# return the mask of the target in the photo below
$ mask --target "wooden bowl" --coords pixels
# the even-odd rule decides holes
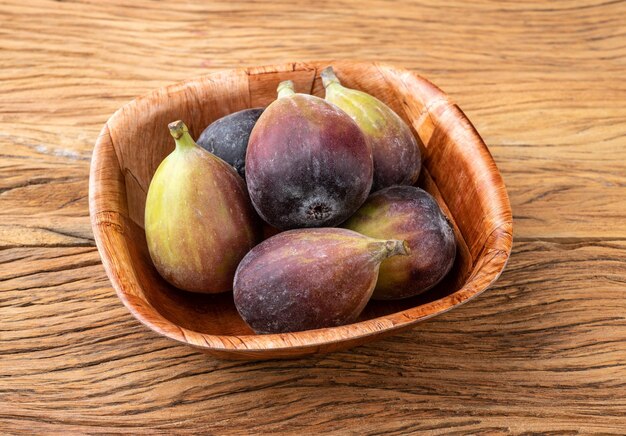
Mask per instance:
[[[297,91],[321,96],[325,93],[318,73],[330,62],[310,62],[242,69],[219,72],[157,90],[122,107],[107,121],[96,142],[90,172],[89,202],[92,227],[105,269],[119,297],[135,317],[158,333],[221,357],[248,359],[290,357],[329,352],[361,344],[404,330],[420,321],[451,309],[481,293],[499,276],[509,258],[512,242],[512,218],[510,205],[503,181],[485,144],[463,112],[436,86],[410,71],[379,63],[332,62],[336,72],[345,85],[368,92],[385,102],[405,120],[421,140],[424,167],[418,184],[435,196],[454,225],[458,243],[457,259],[451,273],[435,288],[420,296],[399,301],[371,301],[356,323],[338,327],[286,334],[256,335],[247,327],[236,311],[231,294],[206,295],[183,292],[166,283],[155,270],[148,255],[143,226],[145,197],[153,173],[164,157],[173,150],[174,144],[166,125],[176,119],[185,120],[194,138],[212,121],[241,109],[268,105],[275,99],[277,83],[288,78],[295,82]]]

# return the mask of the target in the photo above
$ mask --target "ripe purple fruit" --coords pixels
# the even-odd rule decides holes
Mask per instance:
[[[292,81],[285,81],[278,86],[278,99],[267,107],[252,130],[246,155],[246,179],[252,203],[261,217],[270,224],[282,230],[296,228],[334,226],[344,221],[364,202],[371,187],[373,171],[371,150],[362,132],[353,120],[342,110],[318,97],[302,94],[295,94]]]
[[[197,144],[219,157],[236,169],[240,176],[245,177],[245,162],[246,152],[250,134],[253,128],[264,109],[262,108],[255,108],[239,111],[223,117],[213,122],[202,132],[197,141]]]
[[[453,230],[434,198],[424,190],[411,186],[392,186],[372,194],[361,208],[345,223],[345,227],[371,237],[382,239],[399,239],[406,240],[411,250],[410,256],[398,257],[382,261],[378,282],[372,299],[397,299],[417,295],[433,287],[448,273],[454,262],[456,254],[456,242]]]
[[[330,228],[290,230],[276,235],[258,245],[247,254],[238,267],[234,283],[234,300],[238,311],[247,324],[257,333],[281,333],[336,326],[353,322],[362,311],[369,299],[376,283],[380,262],[392,256],[409,253],[405,241],[373,239],[345,229]]]

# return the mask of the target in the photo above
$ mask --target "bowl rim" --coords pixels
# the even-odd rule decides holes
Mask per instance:
[[[135,295],[130,285],[121,280],[108,248],[110,243],[109,232],[125,233],[119,230],[119,223],[102,216],[117,211],[101,210],[94,194],[96,190],[107,192],[99,183],[99,152],[107,141],[112,142],[108,123],[123,110],[162,93],[174,92],[202,80],[220,75],[244,72],[249,75],[259,71],[294,71],[298,68],[319,70],[318,66],[339,63],[390,69],[425,83],[439,94],[425,108],[426,116],[435,104],[459,107],[450,101],[446,94],[425,78],[409,70],[385,63],[362,61],[325,61],[321,60],[255,67],[226,69],[195,77],[156,89],[123,105],[106,122],[96,141],[90,167],[89,190],[90,219],[95,241],[106,273],[120,299],[130,312],[142,323],[154,331],[173,340],[206,350],[249,353],[261,353],[269,351],[309,349],[348,342],[358,342],[370,336],[396,332],[410,327],[421,321],[446,312],[467,302],[479,295],[498,279],[507,264],[512,249],[512,216],[510,203],[503,180],[487,147],[471,122],[459,108],[460,118],[454,122],[462,121],[475,132],[475,140],[464,146],[479,148],[485,164],[491,165],[497,174],[491,187],[494,193],[493,198],[498,204],[500,224],[487,236],[482,250],[488,249],[490,255],[486,262],[472,268],[472,272],[462,287],[453,293],[436,300],[386,315],[341,326],[287,333],[258,335],[220,335],[197,332],[178,325],[166,318],[147,301]],[[122,173],[116,153],[111,150],[118,165],[117,172]]]

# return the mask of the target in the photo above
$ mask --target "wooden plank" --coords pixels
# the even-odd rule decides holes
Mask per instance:
[[[0,419],[5,430],[16,431],[25,426],[46,431],[117,431],[148,432],[155,429],[209,429],[219,433],[244,428],[249,432],[296,431],[312,424],[339,433],[347,429],[359,433],[373,434],[424,429],[467,432],[540,430],[589,432],[618,430],[626,411],[626,348],[626,241],[578,242],[524,242],[516,245],[507,270],[491,290],[459,309],[423,323],[410,332],[350,351],[297,361],[227,362],[213,359],[147,331],[120,305],[105,277],[95,249],[87,247],[19,248],[2,251],[3,274],[0,279],[2,332],[0,377],[3,406]]]
[[[619,32],[626,24],[619,4],[564,2],[552,7],[531,4],[494,8],[485,2],[471,7],[459,2],[442,9],[428,5],[409,5],[401,15],[387,9],[380,1],[359,11],[356,28],[335,4],[320,2],[318,13],[305,17],[297,12],[298,3],[280,10],[259,2],[230,5],[198,4],[168,11],[166,20],[161,10],[151,6],[145,8],[91,4],[60,4],[43,20],[41,11],[51,3],[39,0],[25,5],[17,2],[4,8],[6,23],[1,47],[5,53],[0,74],[0,114],[28,114],[28,118],[4,115],[0,121],[2,146],[23,157],[26,152],[78,159],[88,159],[95,138],[107,116],[131,98],[162,85],[222,68],[306,58],[381,58],[376,48],[357,37],[374,31],[390,49],[381,60],[413,68],[439,84],[465,110],[487,142],[509,186],[516,221],[515,234],[522,237],[582,237],[591,233],[596,237],[626,237],[625,215],[626,201],[624,129],[626,89],[621,78],[626,65]],[[462,18],[443,39],[441,30],[451,14]],[[289,39],[289,23],[297,22],[304,39]],[[281,53],[269,46],[275,35],[282,37],[287,45]],[[332,26],[321,26],[320,20],[345,27],[340,35]],[[325,50],[325,41],[341,38],[331,51]],[[255,16],[263,16],[265,20],[252,26],[245,25]],[[472,42],[464,42],[462,34],[471,30]],[[177,47],[175,63],[169,47]],[[74,68],[82,55],[90,58]],[[210,26],[226,20],[228,27]],[[94,46],[104,32],[108,38]],[[32,98],[36,92],[48,103]],[[418,23],[419,32],[408,31]],[[150,22],[149,28],[135,24]],[[30,31],[35,22],[38,32]]]

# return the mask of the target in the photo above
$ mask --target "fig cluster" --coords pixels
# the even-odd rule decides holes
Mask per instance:
[[[384,103],[369,94],[343,86],[330,66],[320,74],[326,91],[325,99],[296,92],[292,81],[278,83],[276,100],[266,107],[242,110],[212,122],[194,142],[185,124],[179,120],[168,125],[177,147],[161,162],[150,183],[145,208],[145,230],[148,249],[155,268],[165,280],[184,291],[206,293],[233,292],[234,303],[243,320],[258,334],[291,332],[337,326],[354,322],[370,299],[396,299],[414,296],[432,288],[449,272],[455,260],[456,242],[452,226],[431,194],[415,186],[421,169],[420,143],[406,123]]]

